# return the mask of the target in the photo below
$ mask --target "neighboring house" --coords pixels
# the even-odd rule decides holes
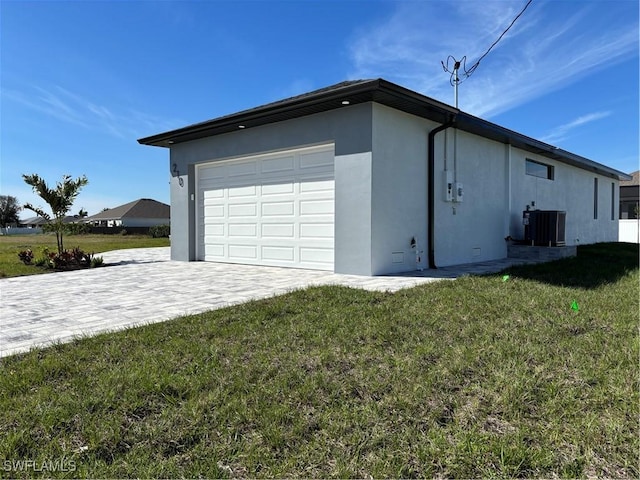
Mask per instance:
[[[45,218],[39,217],[31,217],[24,220],[21,220],[18,226],[20,227],[27,228],[36,228],[41,227],[49,222]]]
[[[198,260],[319,269],[348,274],[376,275],[507,258],[507,237],[523,238],[523,210],[533,209],[566,211],[566,245],[618,240],[619,180],[630,177],[616,170],[481,119],[382,79],[345,82],[310,93],[138,140],[142,144],[170,148],[172,260]]]
[[[640,201],[640,171],[636,171],[630,174],[632,180],[624,180],[620,181],[620,219],[636,219],[639,217]]]
[[[152,199],[140,199],[111,209],[107,209],[97,214],[84,218],[82,222],[91,224],[95,226],[112,227],[148,227],[170,223],[170,206]]]
[[[19,226],[29,228],[34,228],[41,227],[49,223],[53,222],[53,219],[49,220],[41,217],[31,217],[21,221]],[[71,223],[78,223],[83,219],[76,215],[74,216],[65,216],[62,222],[68,224]]]
[[[620,209],[619,232],[619,241],[623,242],[640,243],[640,171],[636,171],[630,174],[632,180],[622,180],[620,183]]]

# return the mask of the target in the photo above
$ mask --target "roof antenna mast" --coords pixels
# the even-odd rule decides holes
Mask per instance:
[[[460,62],[455,60],[452,79],[453,80],[454,92],[454,105],[457,110],[458,107],[458,86],[460,82],[458,75],[458,71],[460,67]]]
[[[528,0],[524,7],[522,9],[515,17],[509,25],[477,61],[468,69],[466,66],[466,56],[463,56],[460,60],[456,60],[453,56],[449,55],[446,62],[440,61],[444,71],[451,74],[450,79],[450,83],[454,88],[454,99],[455,107],[458,108],[458,85],[464,80],[470,77],[478,67],[480,63],[501,40],[534,0]],[[459,72],[461,65],[463,72],[463,79],[460,79]],[[451,59],[453,62],[453,67],[451,70],[449,66]]]
[[[461,67],[466,61],[466,55],[460,60],[456,60],[453,56],[449,55],[447,59],[447,65],[442,60],[441,63],[444,71],[451,74],[450,77],[450,83],[454,90],[454,104],[455,108],[458,108],[458,86],[461,82],[461,80],[458,73]],[[449,69],[450,60],[453,64],[453,68]]]

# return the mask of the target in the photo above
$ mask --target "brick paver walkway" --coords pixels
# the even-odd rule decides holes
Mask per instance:
[[[104,261],[112,266],[96,269],[0,279],[0,356],[6,356],[57,341],[69,341],[75,337],[151,323],[280,294],[312,285],[337,284],[372,290],[393,291],[445,278],[455,278],[462,274],[495,272],[507,267],[513,262],[503,261],[448,268],[403,275],[370,277],[343,275],[320,271],[201,262],[178,262],[169,260],[169,247],[113,251],[102,254]]]

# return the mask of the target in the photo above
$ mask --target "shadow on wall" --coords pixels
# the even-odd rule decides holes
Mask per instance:
[[[637,244],[627,243],[598,243],[600,244],[584,245],[578,246],[577,256],[548,263],[522,267],[512,267],[507,271],[512,275],[525,279],[561,286],[576,288],[593,289],[606,284],[615,282],[629,273],[639,268],[639,252]]]

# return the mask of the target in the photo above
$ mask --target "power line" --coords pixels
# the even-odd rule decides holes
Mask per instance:
[[[478,60],[468,69],[466,67],[466,55],[459,61],[452,56],[448,55],[446,66],[442,60],[441,63],[444,71],[451,74],[450,81],[451,85],[454,86],[460,83],[465,79],[469,78],[474,72],[476,70],[480,63],[501,40],[534,0],[528,0],[526,4],[520,12],[516,16],[509,25]],[[460,79],[458,75],[460,67],[462,67],[462,71],[463,80]],[[449,61],[453,59],[453,70],[449,69]]]

